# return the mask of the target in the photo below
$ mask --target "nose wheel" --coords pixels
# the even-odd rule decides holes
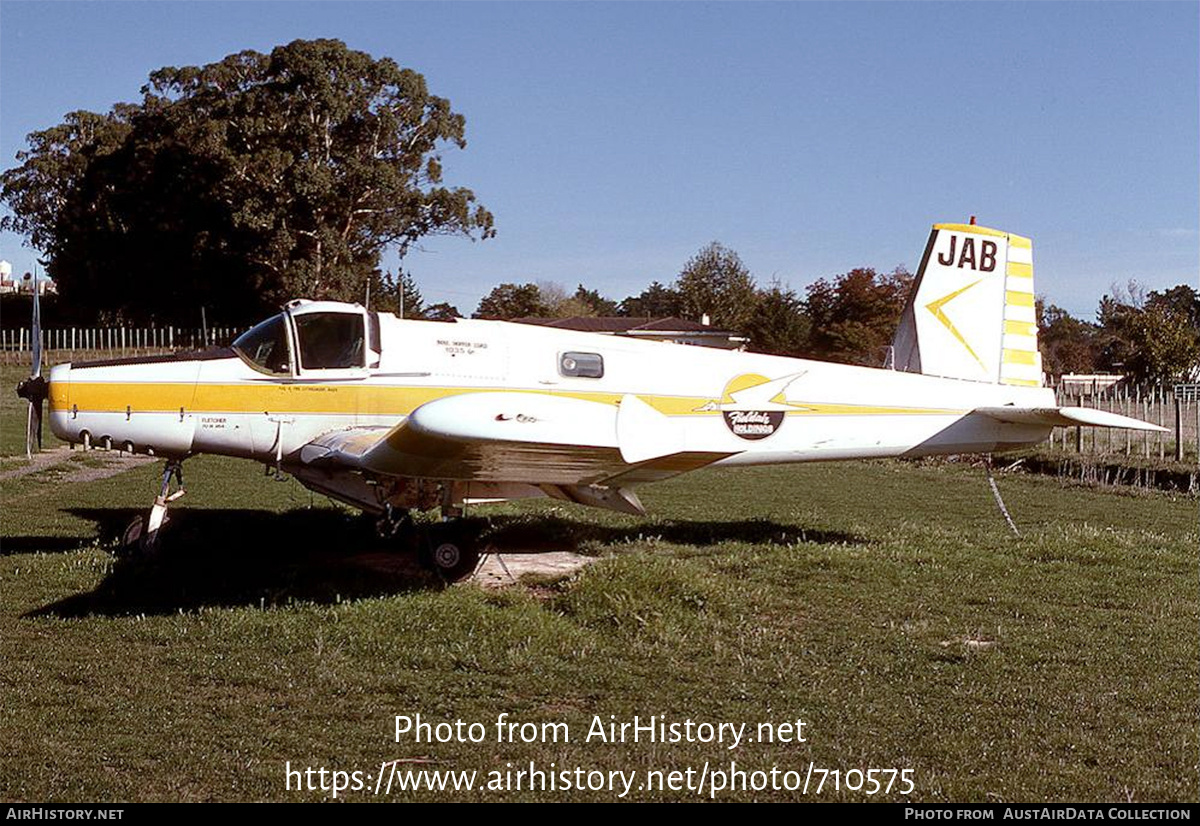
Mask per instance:
[[[148,514],[136,516],[126,528],[122,537],[122,545],[126,548],[140,551],[147,554],[152,554],[158,549],[161,532],[169,522],[168,506],[186,493],[182,476],[182,460],[169,460],[164,469],[160,494],[156,497]],[[172,493],[172,479],[175,479],[176,489]]]

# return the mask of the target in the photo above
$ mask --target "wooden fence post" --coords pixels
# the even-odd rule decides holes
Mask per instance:
[[[1075,453],[1084,453],[1084,430],[1081,425],[1075,425]],[[1084,406],[1084,395],[1075,400],[1075,407],[1080,407]]]
[[[1183,408],[1182,399],[1176,394],[1175,399],[1175,461],[1183,462]]]

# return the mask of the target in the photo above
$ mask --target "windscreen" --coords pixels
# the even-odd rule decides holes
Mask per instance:
[[[286,331],[283,316],[279,315],[259,324],[236,339],[231,346],[241,355],[260,369],[275,374],[290,374],[290,362]]]

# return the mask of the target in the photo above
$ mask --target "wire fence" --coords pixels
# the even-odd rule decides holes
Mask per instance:
[[[1200,384],[1144,387],[1122,383],[1096,392],[1080,393],[1074,388],[1058,388],[1056,395],[1059,406],[1085,406],[1135,418],[1165,427],[1167,432],[1152,432],[1090,427],[1057,427],[1051,433],[1050,446],[1081,454],[1195,462],[1200,460],[1197,449],[1200,426]]]
[[[227,344],[244,330],[240,328],[225,327],[191,328],[167,326],[137,328],[115,327],[70,328],[44,329],[42,333],[43,352],[57,362],[91,357],[135,356],[186,350],[195,350]],[[5,364],[21,363],[29,358],[32,344],[32,333],[28,328],[0,330],[0,356]]]

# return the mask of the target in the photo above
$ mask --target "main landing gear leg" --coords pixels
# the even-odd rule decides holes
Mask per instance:
[[[135,548],[149,554],[158,550],[160,533],[169,521],[168,505],[186,494],[182,474],[182,460],[172,459],[165,464],[160,493],[155,499],[148,515],[136,517],[125,530],[123,537],[123,545],[128,548]],[[178,489],[171,493],[171,482],[173,476]]]
[[[388,538],[409,533],[413,527],[411,512],[406,509],[398,509],[387,503],[383,515],[375,523],[375,529],[378,536],[382,538]]]

